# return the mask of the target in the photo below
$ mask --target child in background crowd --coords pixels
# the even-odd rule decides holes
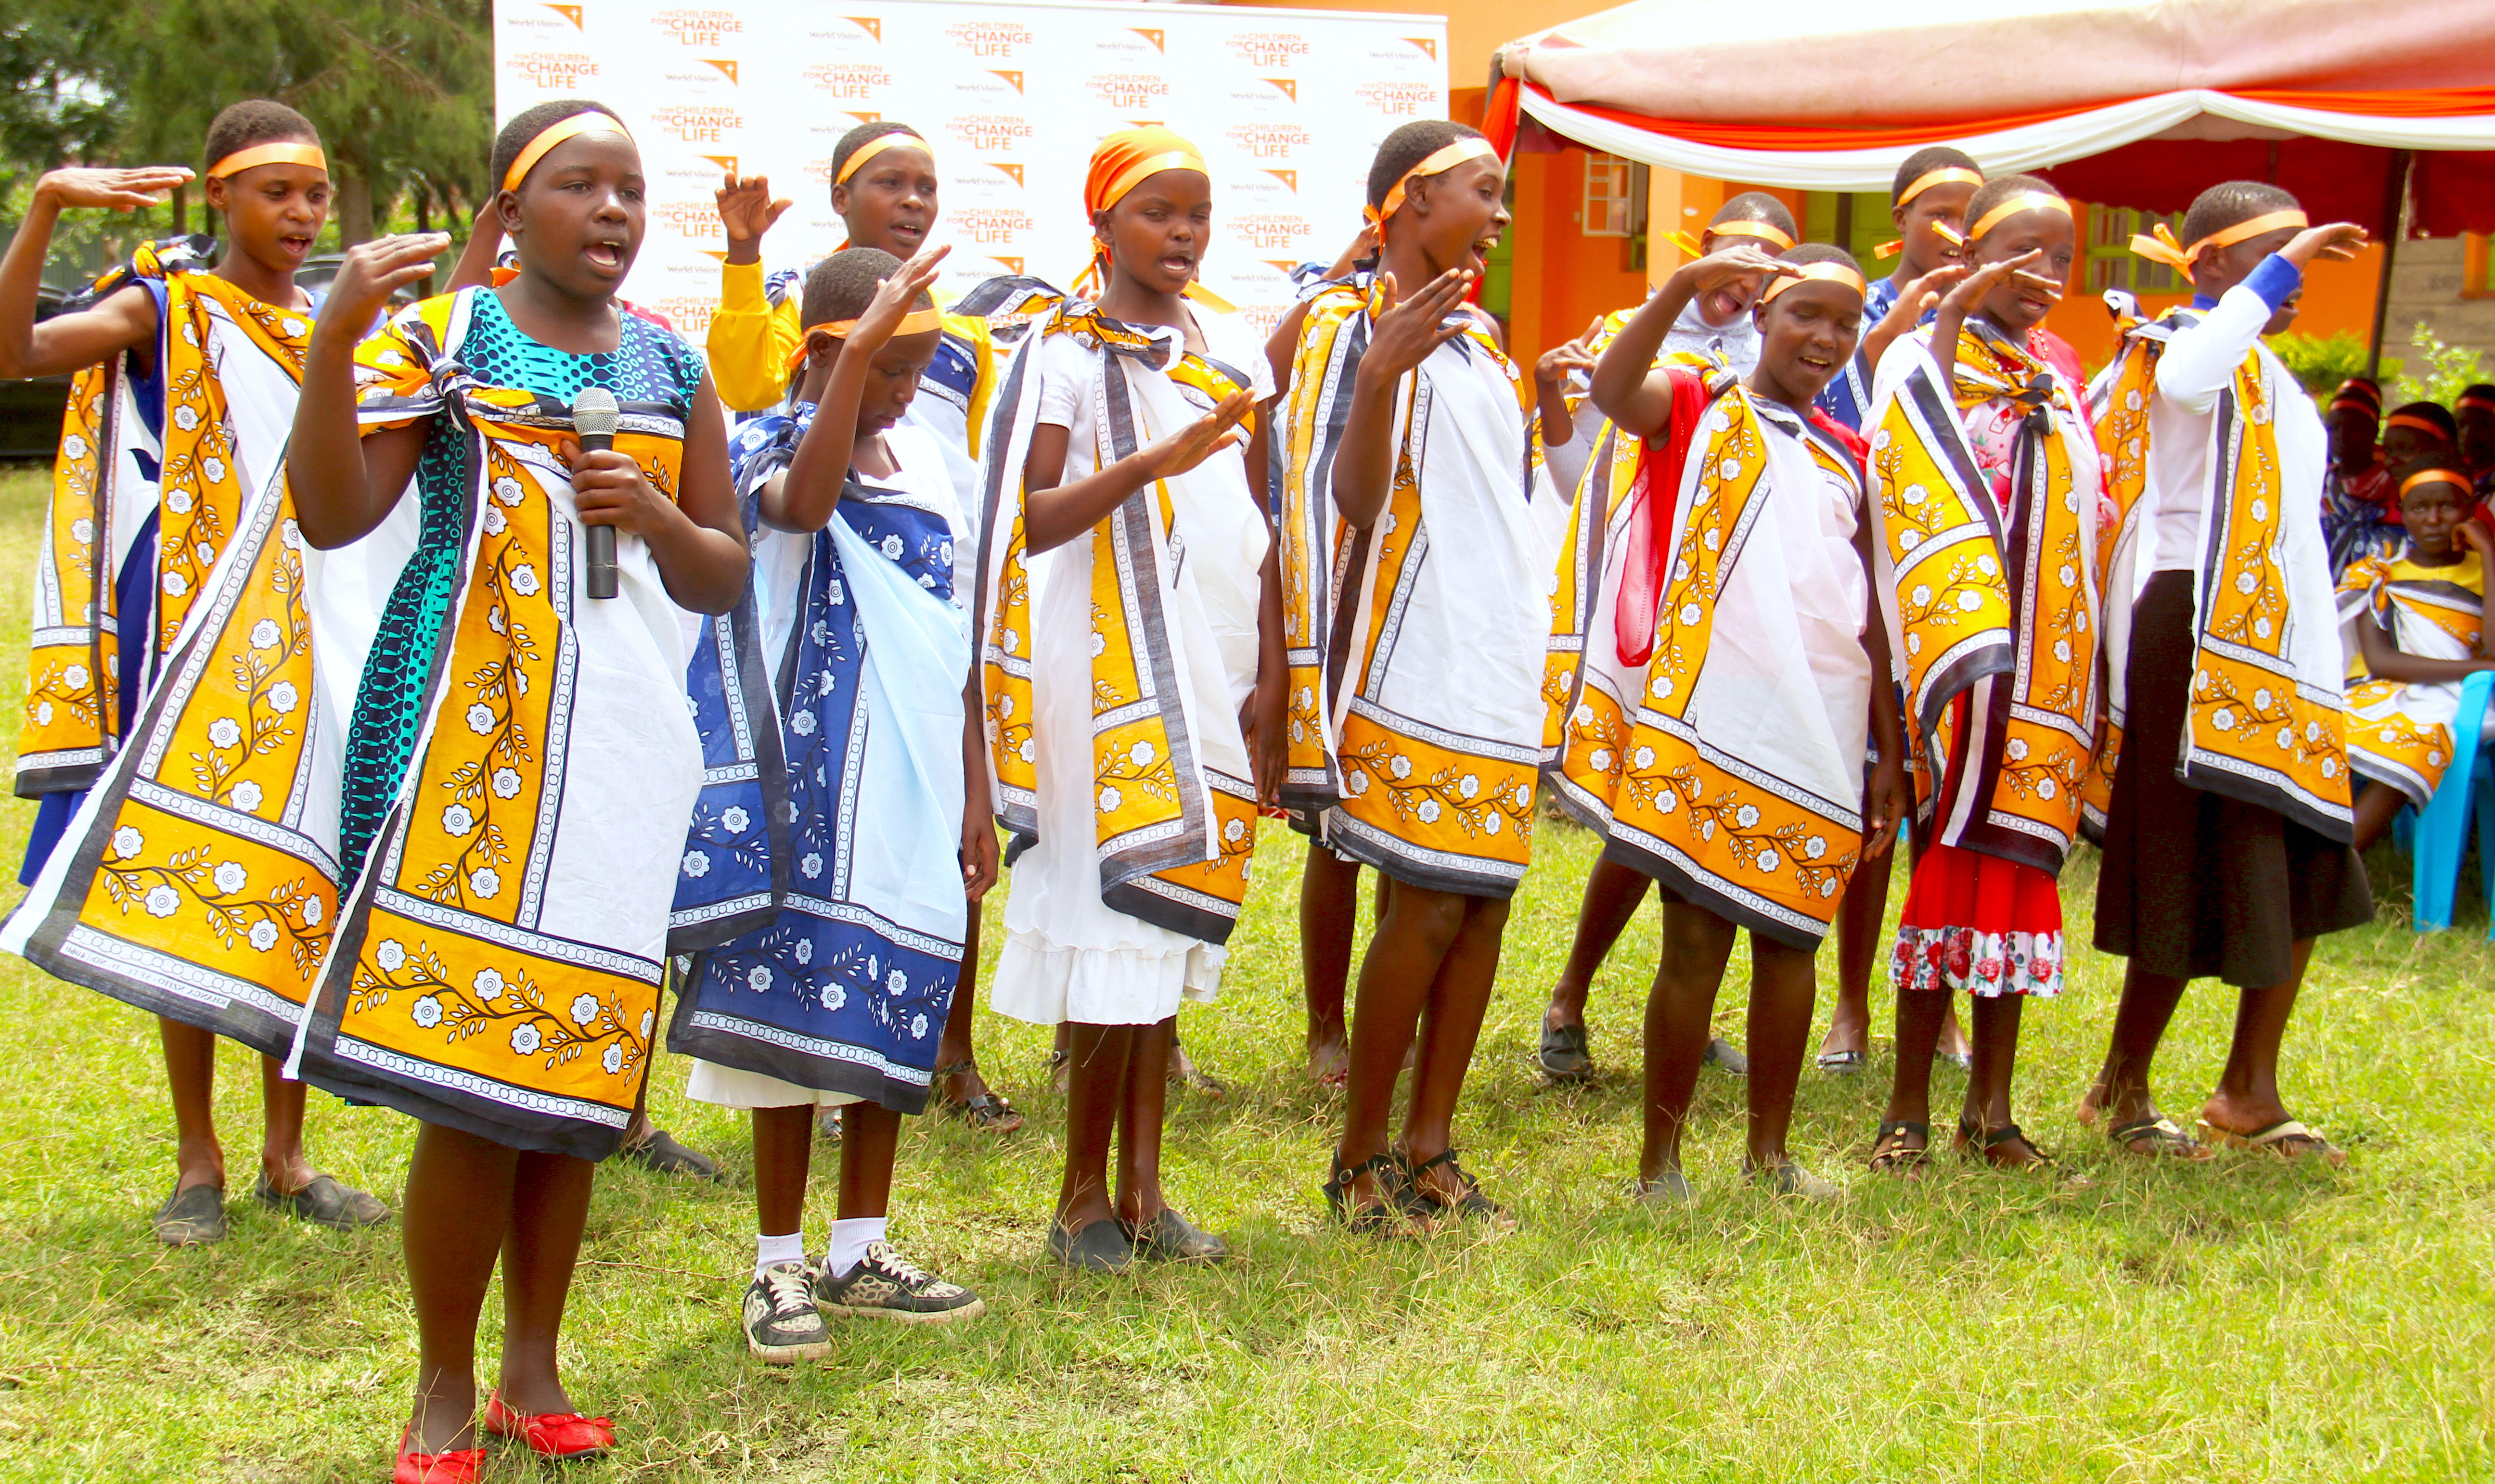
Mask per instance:
[[[816,264],[804,288],[803,373],[788,415],[766,415],[740,427],[731,449],[757,573],[748,602],[707,628],[689,675],[710,775],[681,863],[671,947],[694,951],[669,1037],[670,1049],[697,1057],[687,1092],[697,1100],[752,1110],[758,1233],[755,1270],[740,1314],[750,1351],[769,1364],[822,1358],[830,1349],[823,1313],[938,1323],[982,1313],[978,1298],[917,1268],[887,1240],[886,1216],[902,1116],[921,1111],[961,969],[969,915],[996,876],[983,747],[967,703],[970,654],[962,584],[974,562],[937,438],[903,419],[942,333],[928,287],[945,249],[926,251],[907,264],[875,248],[849,248]],[[839,1208],[820,1266],[808,1266],[803,1227],[811,1137],[818,1107],[843,1106]]]
[[[34,306],[52,225],[63,208],[135,208],[194,178],[188,169],[61,170],[38,180],[0,274],[0,375],[28,378],[75,370],[42,553],[16,791],[41,801],[19,880],[35,888],[8,925],[6,944],[50,974],[156,1012],[176,1128],[176,1186],[152,1221],[158,1239],[173,1246],[219,1241],[227,1234],[225,1160],[211,1116],[216,1036],[227,1036],[262,1053],[261,1204],[319,1224],[352,1228],[386,1219],[381,1202],[314,1169],[302,1150],[305,1088],[279,1075],[336,901],[333,817],[317,809],[307,821],[284,811],[309,730],[310,651],[299,552],[268,538],[286,503],[278,476],[313,324],[312,299],[293,280],[326,218],[332,186],[317,132],[297,111],[255,99],[222,109],[205,138],[206,205],[223,220],[227,245],[211,266],[204,237],[141,246],[131,263],[101,278],[81,303],[37,325]],[[217,563],[238,538],[253,545],[241,581],[267,637],[178,679],[174,709],[197,699],[226,719],[173,752],[126,746],[142,732],[163,739],[169,714],[154,704],[185,618],[207,595]],[[206,876],[172,857],[199,843],[177,809],[287,836],[299,875],[288,886],[224,859]],[[106,793],[82,818],[77,810],[96,787]]]
[[[2495,537],[2472,517],[2475,497],[2458,458],[2446,458],[2411,473],[2400,491],[2405,540],[2399,552],[2352,564],[2339,586],[2341,629],[2349,668],[2348,765],[2367,784],[2355,801],[2355,847],[2361,853],[2380,839],[2402,804],[2427,805],[2451,758],[2461,681],[2473,673],[2495,668],[2484,635],[2485,567]]]
[[[1690,1201],[1681,1146],[1715,1000],[1738,929],[1750,929],[1749,1113],[1743,1171],[1781,1193],[1831,1198],[1836,1189],[1794,1160],[1785,1146],[1815,989],[1812,960],[1864,843],[1883,850],[1905,813],[1904,753],[1888,668],[1885,641],[1870,618],[1862,464],[1855,437],[1815,410],[1814,400],[1856,350],[1865,286],[1847,253],[1812,243],[1773,260],[1745,244],[1684,264],[1613,340],[1595,371],[1594,396],[1622,433],[1643,440],[1647,492],[1614,512],[1598,535],[1591,502],[1578,510],[1552,647],[1582,657],[1550,696],[1567,719],[1553,777],[1564,804],[1606,836],[1605,858],[1655,881],[1664,891],[1663,943],[1648,1008],[1645,1137],[1636,1190],[1644,1200]],[[1653,360],[1666,329],[1691,299],[1733,277],[1768,284],[1756,302],[1761,358],[1748,378]],[[1869,818],[1856,813],[1867,742],[1880,747]]]
[[[2023,1000],[2061,992],[2066,955],[2056,876],[2078,836],[2084,785],[2093,764],[2099,708],[2101,468],[2080,406],[2085,392],[2030,351],[2030,334],[2064,294],[2078,248],[2068,201],[2036,177],[2015,175],[1986,183],[1971,198],[1966,245],[1971,272],[1942,299],[1930,331],[1895,342],[1880,368],[1870,461],[1881,602],[1927,766],[1918,772],[1920,849],[1892,958],[1897,996],[1894,1081],[1870,1159],[1872,1169],[1911,1175],[1929,1161],[1929,1074],[1944,1011],[1961,989],[1973,997],[1973,1064],[1955,1146],[2005,1168],[2050,1163],[2012,1119],[2010,1094]]]
[[[1221,1260],[1227,1246],[1186,1220],[1165,1197],[1159,1160],[1172,1039],[1181,1000],[1213,998],[1248,880],[1258,803],[1278,789],[1282,667],[1278,628],[1278,578],[1262,500],[1264,442],[1236,431],[1272,384],[1259,345],[1240,321],[1190,307],[1193,276],[1212,233],[1211,181],[1200,152],[1165,128],[1113,133],[1094,151],[1084,191],[1099,262],[1100,301],[1066,300],[1024,342],[1005,373],[986,456],[997,506],[985,513],[983,675],[999,813],[1019,856],[992,999],[999,1011],[1035,1024],[1069,1024],[1066,1159],[1047,1252],[1078,1271],[1122,1272],[1138,1259]],[[1047,580],[1034,600],[1028,562],[1052,550]],[[1121,1156],[1114,1189],[1106,1168],[1113,1138]]]
[[[1369,217],[1380,230],[1377,267],[1321,287],[1309,300],[1282,426],[1288,457],[1281,516],[1290,674],[1288,803],[1312,846],[1375,868],[1385,880],[1382,908],[1362,966],[1351,1034],[1345,1122],[1325,1190],[1335,1216],[1360,1231],[1392,1232],[1462,1218],[1509,1221],[1457,1162],[1451,1124],[1495,974],[1507,905],[1528,855],[1541,714],[1536,694],[1547,616],[1545,545],[1534,527],[1533,502],[1554,499],[1513,366],[1459,305],[1507,223],[1500,160],[1476,130],[1432,120],[1403,125],[1382,141],[1369,174]],[[1387,1132],[1396,1087],[1415,1036],[1414,1091],[1400,1141]]]
[[[674,883],[703,758],[686,705],[684,611],[727,612],[747,588],[748,560],[726,458],[724,417],[694,348],[615,303],[645,229],[643,161],[628,131],[600,104],[561,99],[521,111],[498,135],[490,168],[520,270],[508,283],[420,302],[357,348],[363,325],[447,243],[440,236],[385,239],[351,251],[312,336],[289,455],[302,539],[325,553],[313,598],[324,702],[344,723],[344,754],[323,775],[340,815],[338,861],[351,889],[294,1055],[307,1082],[421,1119],[405,1189],[406,1255],[420,1345],[415,1401],[393,1475],[403,1484],[467,1484],[482,1466],[474,1368],[477,1320],[500,1254],[505,1306],[500,1383],[483,1406],[483,1427],[553,1459],[590,1458],[613,1446],[612,1425],[575,1409],[559,1376],[559,1335],[598,1160],[617,1150],[647,1071]],[[611,395],[621,421],[611,448],[584,451],[570,435],[575,402],[594,386]],[[583,551],[592,525],[616,529],[616,599],[588,598]]]
[[[2356,377],[2344,382],[2329,402],[2326,415],[2329,443],[2329,467],[2324,488],[2323,524],[2334,582],[2356,562],[2397,551],[2402,539],[2397,481],[2382,458],[2378,445],[2382,417],[2380,386],[2369,378]]]
[[[2278,1054],[2315,937],[2373,919],[2364,869],[2353,851],[2338,638],[2323,616],[2333,600],[2319,512],[2328,445],[2314,404],[2262,338],[2291,325],[2310,262],[2351,255],[2365,233],[2348,223],[2310,229],[2293,195],[2269,184],[2235,180],[2203,191],[2184,217],[2183,246],[2141,236],[2133,249],[2182,271],[2196,289],[2190,305],[2130,331],[2092,393],[2110,494],[2119,513],[2105,578],[2110,728],[2098,771],[2113,776],[2107,815],[2095,917],[2096,946],[2130,959],[2104,1068],[2082,1106],[2108,1122],[2113,1146],[2135,1155],[2202,1157],[2206,1148],[2156,1109],[2147,1078],[2157,1046],[2190,978],[2216,975],[2241,991],[2230,1060],[2201,1120],[2222,1141],[2341,1163],[2345,1155],[2286,1112],[2277,1084]]]

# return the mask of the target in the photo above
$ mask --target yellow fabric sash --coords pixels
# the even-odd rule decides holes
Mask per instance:
[[[2343,635],[2350,666],[2348,745],[2351,765],[2356,772],[2398,788],[2419,806],[2430,800],[2453,756],[2452,727],[2457,721],[2458,682],[2416,684],[2367,678],[2355,624],[2375,623],[2390,630],[2399,649],[2431,659],[2471,660],[2482,654],[2484,562],[2471,553],[2463,561],[2444,568],[2420,567],[2398,556],[2366,558],[2349,566],[2338,593]]]
[[[117,715],[116,680],[120,665],[114,582],[113,514],[126,501],[116,483],[135,475],[126,449],[149,440],[125,401],[126,356],[77,373],[69,399],[37,576],[37,595],[15,790],[27,797],[90,787],[118,744],[126,720]],[[153,243],[140,245],[130,269],[98,282],[100,294],[143,278],[163,281],[167,304],[156,347],[165,402],[161,432],[152,450],[160,469],[156,497],[159,518],[153,653],[166,653],[239,521],[245,499],[225,386],[211,356],[220,323],[298,382],[312,317],[264,305],[210,272],[167,267]]]
[[[1088,675],[1093,720],[1093,813],[1103,903],[1119,912],[1214,944],[1226,943],[1246,895],[1255,835],[1255,795],[1250,781],[1226,776],[1203,762],[1172,664],[1172,638],[1163,601],[1185,549],[1171,535],[1176,510],[1166,482],[1133,494],[1090,533],[1094,645]],[[1029,576],[1024,476],[1039,396],[1038,349],[1049,336],[1069,335],[1103,353],[1085,405],[1106,409],[1090,432],[1100,467],[1111,465],[1150,440],[1135,415],[1123,361],[1130,360],[1219,398],[1239,387],[1221,369],[1183,350],[1173,330],[1143,331],[1101,315],[1086,301],[1066,300],[1025,341],[1008,364],[986,437],[983,468],[981,671],[998,818],[1018,854],[1038,839],[1038,749],[1032,665],[1035,608]]]
[[[1930,356],[1920,357],[1881,409],[1871,435],[1870,474],[1883,537],[1874,548],[1894,658],[1906,687],[1906,711],[1929,766],[1915,769],[1919,817],[1938,825],[1938,840],[2056,874],[2077,832],[2101,712],[2096,470],[2075,469],[2069,441],[2082,436],[2074,394],[2027,349],[1969,325],[1958,337],[1948,387]],[[2007,510],[1997,501],[1962,426],[1964,410],[2007,400],[2031,409],[2018,435]],[[1952,702],[1968,695],[1963,721]]]
[[[2247,355],[2212,413],[2211,488],[2203,509],[2194,682],[2178,758],[2185,783],[2274,810],[2334,839],[2348,840],[2354,830],[2341,696],[2307,678],[2303,685],[2289,655],[2284,517],[2273,397],[2257,349]],[[2178,315],[2150,325],[2125,320],[2122,351],[2092,386],[2096,439],[2116,517],[2111,538],[2101,540],[2101,593],[2129,593],[2127,560],[2145,537],[2149,416],[2165,336],[2189,322]],[[2096,767],[2085,801],[2091,829],[2101,828],[2122,745],[2127,699],[2111,682]],[[2109,657],[2109,681],[2119,681],[2120,667]]]

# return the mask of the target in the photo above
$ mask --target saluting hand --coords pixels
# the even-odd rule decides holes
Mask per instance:
[[[715,204],[724,223],[731,248],[758,241],[792,203],[789,199],[772,197],[766,175],[740,176],[731,171],[725,175],[723,186],[715,193]]]
[[[1464,332],[1464,322],[1446,323],[1475,276],[1467,269],[1452,269],[1438,276],[1408,300],[1400,298],[1398,286],[1392,272],[1380,275],[1382,298],[1358,373],[1361,378],[1397,380],[1416,369],[1434,350]]]
[[[194,172],[185,167],[147,167],[131,169],[66,168],[47,172],[37,181],[36,199],[60,207],[108,208],[128,211],[154,205],[173,190],[195,179]]]
[[[937,279],[939,267],[951,249],[949,244],[924,249],[880,283],[867,309],[860,314],[847,341],[848,348],[867,355],[887,344],[911,307]]]
[[[359,341],[398,290],[430,275],[434,261],[449,248],[450,236],[443,232],[384,236],[350,248],[324,301],[315,328],[316,336],[343,334]]]

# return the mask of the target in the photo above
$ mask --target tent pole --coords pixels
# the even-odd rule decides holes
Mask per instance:
[[[2388,179],[2384,216],[2387,226],[2370,338],[2366,373],[2368,379],[2378,380],[2385,342],[2388,307],[2398,245],[2404,227],[2410,175],[2414,160],[2412,150],[2394,150]]]

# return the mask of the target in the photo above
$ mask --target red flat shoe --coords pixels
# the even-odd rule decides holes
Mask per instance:
[[[482,1447],[447,1450],[437,1454],[420,1454],[410,1451],[413,1436],[413,1424],[403,1433],[392,1474],[392,1484],[474,1484],[486,1459],[486,1450]]]
[[[490,1394],[484,1414],[485,1431],[500,1438],[523,1439],[537,1455],[555,1462],[580,1461],[598,1457],[613,1446],[615,1438],[610,1417],[587,1417],[575,1412],[524,1414],[501,1403],[498,1392]]]

